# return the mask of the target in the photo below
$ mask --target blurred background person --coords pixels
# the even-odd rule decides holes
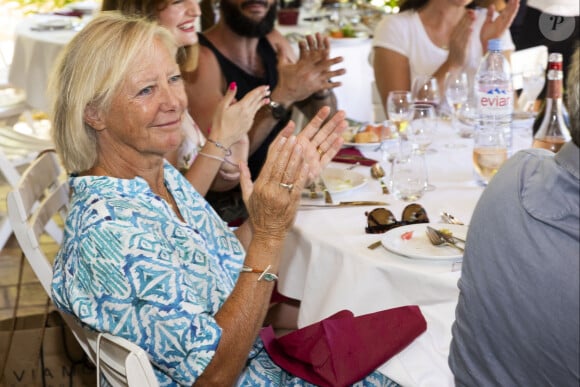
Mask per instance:
[[[386,15],[376,27],[373,40],[373,67],[376,84],[384,107],[389,92],[395,90],[411,90],[412,81],[420,75],[434,76],[438,81],[440,93],[444,91],[443,84],[446,73],[455,70],[464,70],[472,82],[481,60],[487,49],[488,39],[502,39],[502,48],[507,57],[515,47],[511,39],[508,29],[518,9],[519,0],[510,1],[499,15],[495,14],[493,3],[486,8],[468,9],[471,0],[403,0],[399,14]]]
[[[460,292],[452,334],[449,364],[454,374],[457,386],[578,386],[580,379],[579,367],[580,363],[580,203],[580,53],[577,49],[574,55],[567,82],[569,97],[570,129],[572,140],[564,145],[557,154],[541,149],[530,149],[518,152],[504,164],[484,191],[477,205],[470,223],[459,286]]]
[[[127,338],[148,352],[160,385],[251,385],[300,386],[308,383],[283,371],[272,362],[258,337],[275,281],[284,240],[293,223],[310,167],[305,157],[307,148],[326,149],[345,127],[344,114],[339,112],[329,119],[330,108],[322,108],[297,137],[292,122],[273,141],[261,174],[252,182],[247,164],[240,163],[242,189],[249,213],[249,221],[232,232],[190,183],[164,157],[180,145],[182,137],[182,118],[188,106],[179,67],[175,60],[178,47],[167,29],[141,19],[131,19],[115,13],[101,13],[75,36],[62,53],[52,78],[54,135],[57,152],[70,175],[71,207],[65,226],[65,238],[54,263],[53,298],[59,308],[74,315],[89,329],[111,333]],[[380,373],[374,372],[359,385],[387,386],[393,384]]]

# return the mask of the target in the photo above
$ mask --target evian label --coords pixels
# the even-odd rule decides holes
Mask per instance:
[[[509,89],[501,89],[496,87],[487,91],[478,91],[477,95],[478,99],[478,105],[480,113],[494,115],[511,115],[513,111],[513,92]]]

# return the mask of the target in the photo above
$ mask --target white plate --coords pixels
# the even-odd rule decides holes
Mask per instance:
[[[371,39],[367,36],[365,37],[361,37],[341,38],[335,38],[329,37],[329,42],[330,40],[331,45],[353,45],[360,44]]]
[[[321,176],[323,179],[330,194],[335,194],[348,192],[359,188],[363,186],[368,182],[365,176],[357,172],[351,170],[335,168],[327,168],[321,172]],[[319,194],[322,192],[321,188],[317,185],[316,189]],[[308,195],[311,191],[305,189],[303,194]]]
[[[398,227],[390,230],[386,233],[381,241],[383,246],[388,250],[397,254],[413,259],[420,259],[438,261],[458,261],[462,259],[463,254],[457,249],[451,246],[435,246],[431,244],[426,234],[426,227],[430,226],[437,229],[447,229],[451,231],[454,236],[465,240],[467,233],[468,227],[464,225],[442,224],[429,224],[424,223],[420,224],[415,224]],[[413,237],[409,240],[403,240],[401,237],[402,233],[413,231]]]
[[[59,30],[68,29],[72,28],[72,22],[71,17],[55,17],[44,20],[39,21],[33,28],[40,30]]]
[[[373,151],[378,150],[381,144],[380,142],[366,143],[345,142],[344,141],[343,146],[344,147],[354,147],[360,150]]]

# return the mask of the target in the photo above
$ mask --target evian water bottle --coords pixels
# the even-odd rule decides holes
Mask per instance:
[[[482,59],[475,77],[475,93],[477,100],[477,107],[479,118],[479,124],[481,128],[488,129],[494,128],[503,132],[507,146],[511,148],[512,140],[512,130],[511,126],[514,101],[514,95],[512,86],[511,71],[509,63],[501,51],[501,41],[498,39],[492,39],[488,41],[488,52]]]

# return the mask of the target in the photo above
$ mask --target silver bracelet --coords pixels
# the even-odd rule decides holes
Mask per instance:
[[[239,168],[239,166],[235,163],[231,161],[226,158],[222,158],[217,156],[211,155],[200,151],[199,150],[198,155],[205,156],[205,157],[220,161],[220,162],[224,162],[233,166],[237,168]]]
[[[215,145],[215,146],[223,151],[226,157],[232,155],[232,151],[231,150],[220,143],[211,139],[208,138],[207,141]]]

